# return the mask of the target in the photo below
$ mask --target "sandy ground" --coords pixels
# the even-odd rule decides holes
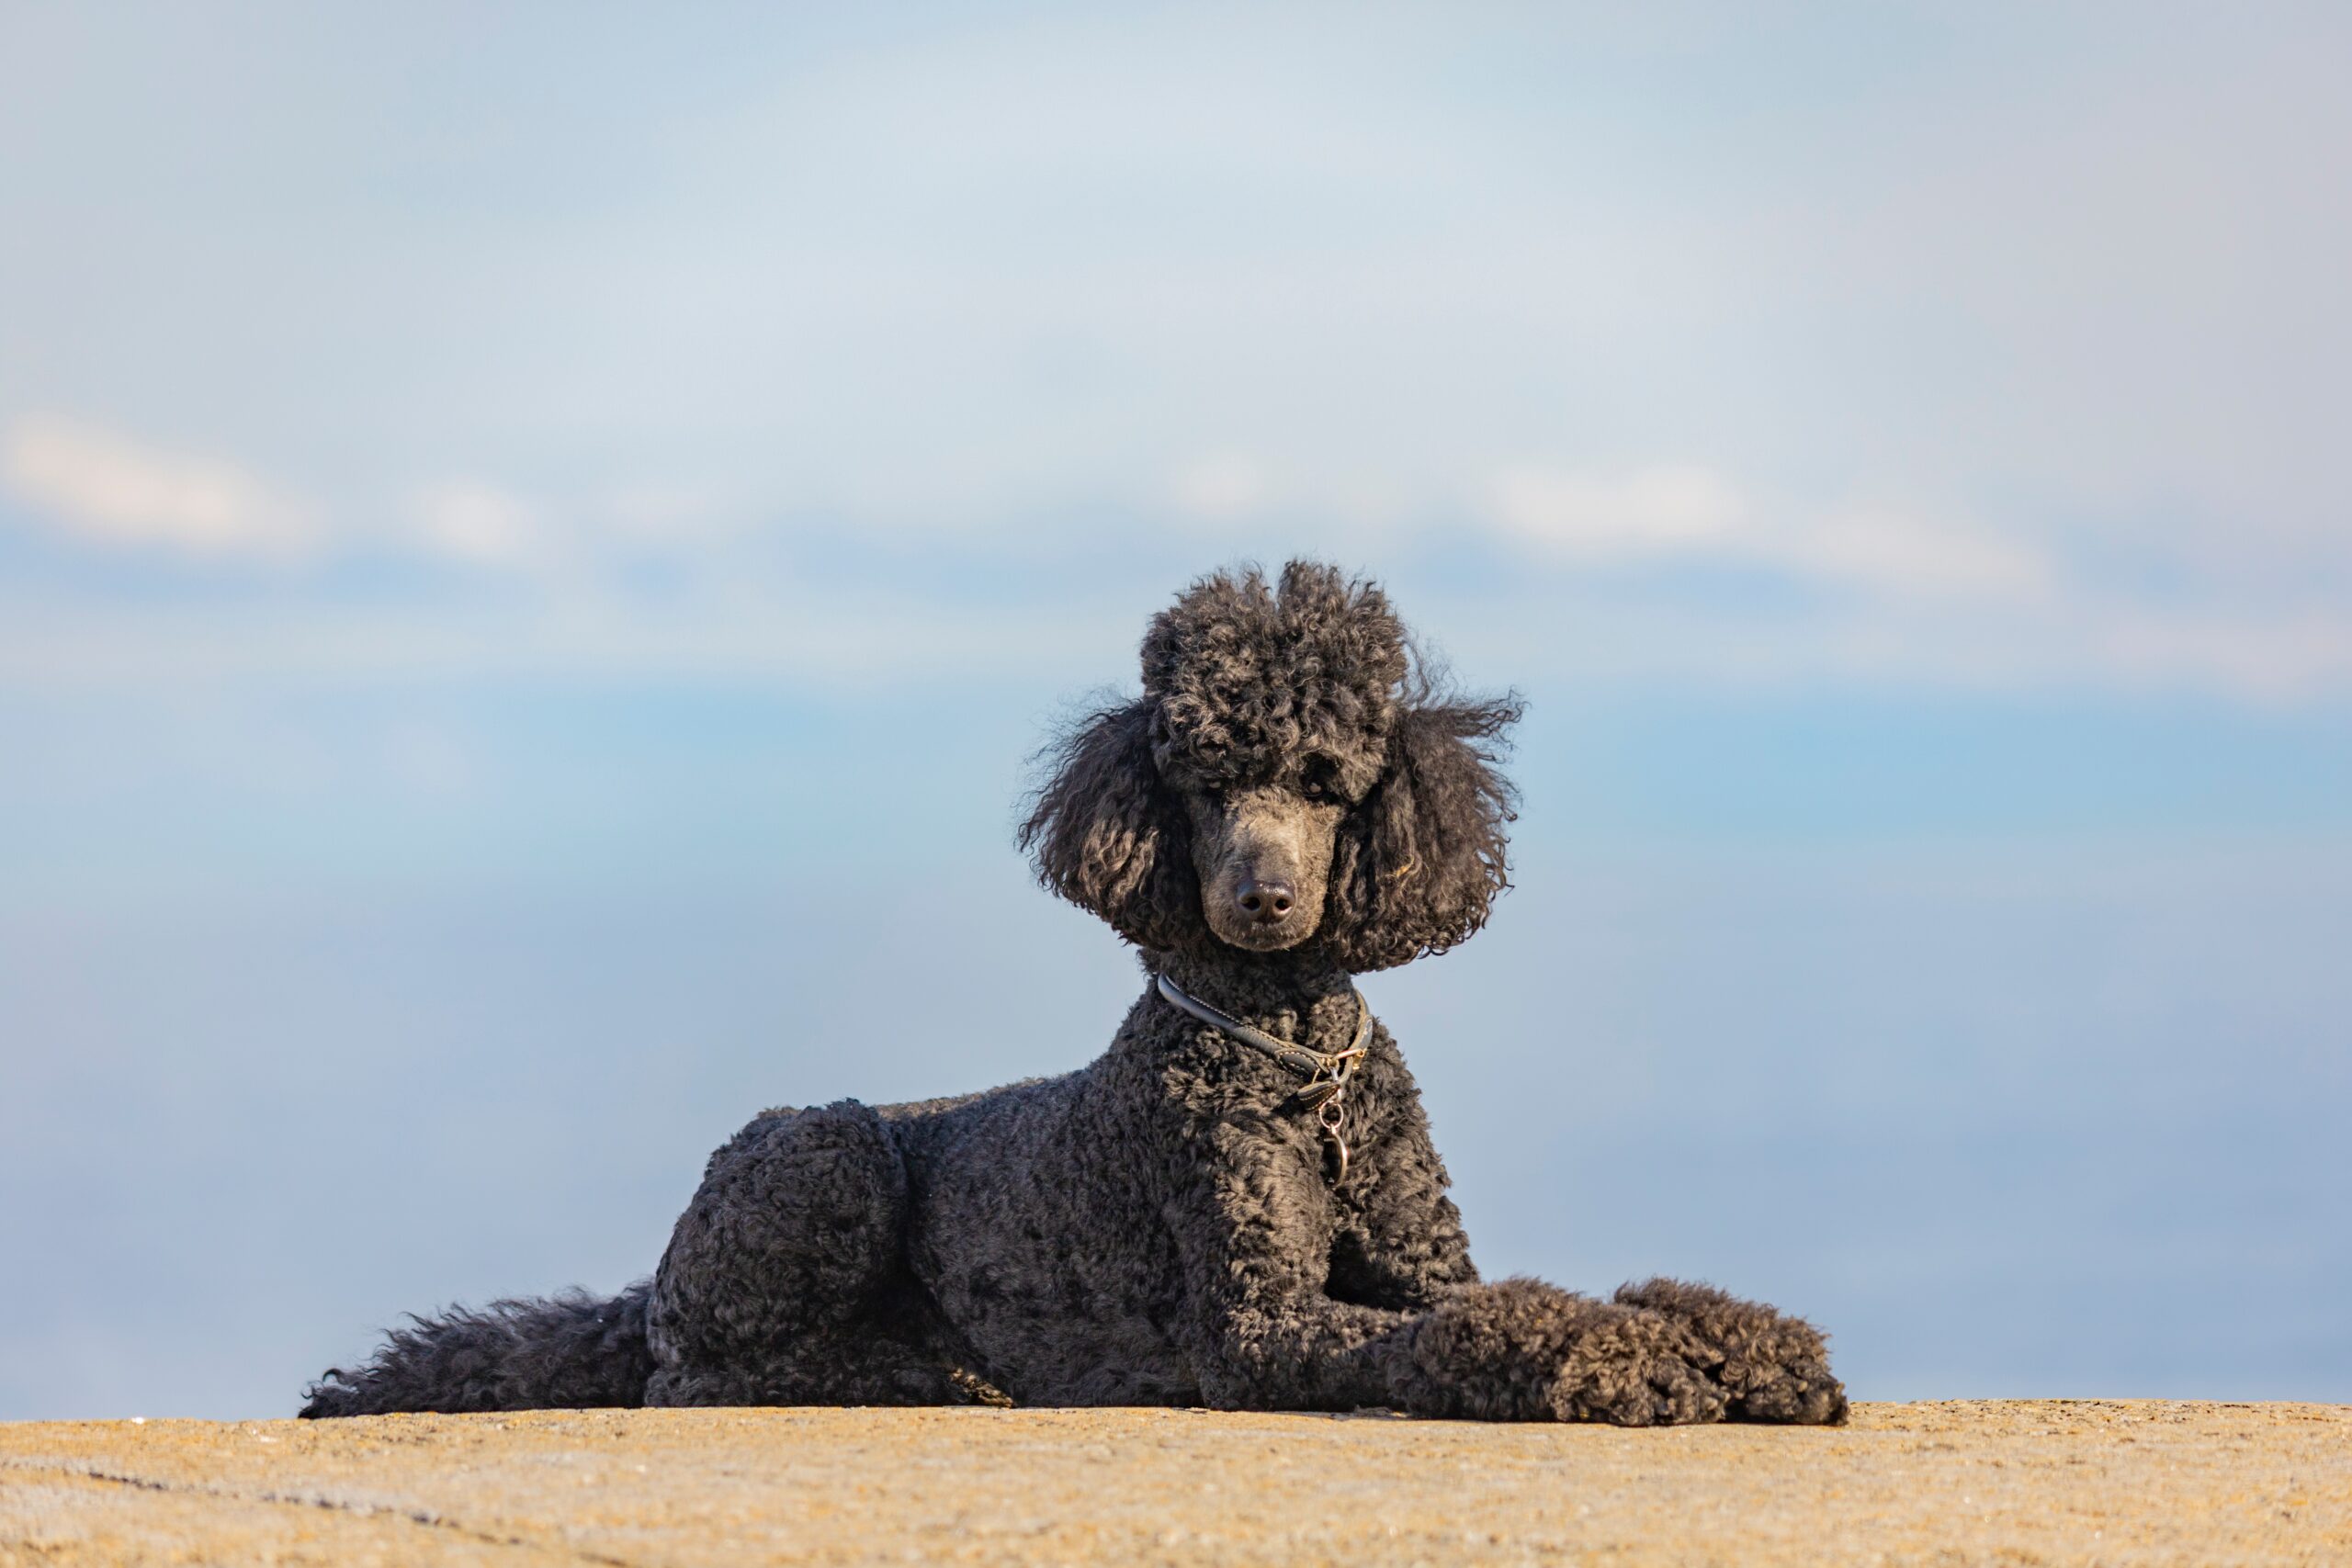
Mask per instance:
[[[1843,1430],[1722,1427],[1652,1431],[1165,1411],[820,1410],[576,1413],[376,1418],[338,1423],[151,1421],[0,1425],[0,1562],[599,1563],[927,1562],[1389,1564],[1393,1562],[2352,1564],[2352,1406],[2057,1401],[1861,1405]]]

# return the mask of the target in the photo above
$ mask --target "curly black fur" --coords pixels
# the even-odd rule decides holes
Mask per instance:
[[[1654,1280],[1600,1303],[1530,1279],[1481,1283],[1405,1060],[1378,1023],[1340,1109],[1353,1159],[1337,1180],[1293,1072],[1176,1010],[1148,986],[1103,1055],[1078,1072],[950,1100],[765,1111],[713,1156],[654,1276],[613,1301],[504,1302],[399,1330],[368,1365],[324,1375],[304,1415],[605,1404],[1036,1403],[1339,1409],[1378,1404],[1428,1416],[1654,1424],[1725,1419],[1834,1423],[1847,1407],[1817,1330],[1705,1286]],[[1143,694],[1090,715],[1057,744],[1019,838],[1046,886],[1103,919],[1138,948],[1145,968],[1269,1033],[1329,1052],[1347,1043],[1359,1021],[1351,975],[1442,952],[1477,931],[1508,881],[1505,835],[1515,800],[1496,765],[1517,701],[1452,696],[1424,671],[1381,591],[1318,564],[1293,562],[1272,585],[1254,570],[1202,579],[1153,621],[1142,645]]]
[[[372,1361],[356,1369],[331,1368],[309,1392],[307,1417],[367,1414],[388,1408],[424,1408],[454,1413],[532,1408],[638,1407],[654,1367],[646,1337],[647,1284],[639,1283],[615,1299],[602,1300],[573,1291],[548,1300],[501,1300],[480,1311],[456,1307],[435,1320],[411,1315],[411,1327],[393,1330]],[[430,1391],[428,1403],[385,1405],[385,1398],[413,1397]]]

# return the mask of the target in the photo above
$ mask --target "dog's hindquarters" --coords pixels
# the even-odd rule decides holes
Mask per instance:
[[[333,1368],[307,1391],[301,1416],[310,1418],[409,1412],[458,1413],[537,1408],[635,1407],[641,1404],[654,1365],[646,1333],[650,1282],[640,1281],[616,1298],[601,1299],[576,1292],[550,1299],[499,1301],[481,1310],[459,1307],[393,1332],[373,1359],[356,1369]]]
[[[890,1127],[870,1107],[845,1100],[817,1110],[765,1112],[713,1156],[657,1269],[648,1314],[654,1366],[646,1403],[658,1405],[959,1403],[991,1393],[944,1344],[936,1313],[905,1270],[908,1173]]]

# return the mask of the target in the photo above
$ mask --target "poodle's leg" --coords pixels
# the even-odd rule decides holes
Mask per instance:
[[[1437,1305],[1458,1289],[1479,1281],[1458,1209],[1446,1194],[1451,1179],[1431,1141],[1412,1079],[1398,1065],[1400,1096],[1395,1120],[1384,1136],[1360,1152],[1348,1190],[1342,1227],[1334,1246],[1329,1292],[1341,1299],[1404,1310],[1421,1310]]]
[[[919,1340],[893,1337],[887,1331],[854,1325],[845,1330],[814,1333],[753,1359],[737,1365],[688,1364],[656,1371],[649,1382],[646,1403],[649,1406],[916,1405],[974,1404],[1011,1406],[1014,1401],[955,1360]]]
[[[1720,1420],[1724,1396],[1692,1360],[1701,1349],[1680,1325],[1661,1314],[1591,1301],[1532,1280],[1430,1285],[1438,1304],[1419,1313],[1339,1300],[1328,1293],[1333,1236],[1306,1217],[1319,1206],[1304,1185],[1321,1182],[1316,1154],[1229,1122],[1212,1128],[1196,1178],[1170,1207],[1194,1318],[1194,1362],[1207,1403],[1227,1408],[1337,1408],[1385,1404],[1419,1415],[1521,1420],[1603,1420],[1633,1426]],[[1467,1269],[1466,1252],[1449,1249],[1450,1261],[1428,1260],[1430,1270],[1456,1277]]]
[[[1600,1421],[1632,1427],[1710,1423],[1724,1418],[1725,1395],[1698,1365],[1698,1349],[1682,1325],[1666,1314],[1598,1302],[1531,1278],[1457,1287],[1440,1306],[1411,1320],[1394,1354],[1388,1375],[1399,1406],[1415,1414],[1485,1419]]]
[[[1414,1100],[1379,1145],[1366,1150],[1354,1190],[1356,1224],[1335,1250],[1332,1293],[1378,1305],[1420,1309],[1459,1300],[1476,1280],[1458,1213],[1445,1194],[1448,1179]],[[1618,1291],[1614,1303],[1671,1319],[1684,1358],[1721,1387],[1730,1419],[1833,1425],[1845,1417],[1844,1390],[1829,1371],[1822,1337],[1807,1324],[1702,1286],[1654,1280]],[[1466,1302],[1440,1318],[1491,1313],[1516,1322],[1528,1308],[1469,1307]],[[1628,1325],[1611,1332],[1638,1336],[1662,1332],[1657,1327]],[[1432,1351],[1453,1331],[1432,1328],[1427,1345]]]
[[[1804,1320],[1782,1314],[1770,1306],[1740,1300],[1710,1286],[1654,1278],[1641,1284],[1622,1286],[1613,1298],[1618,1303],[1661,1313],[1683,1324],[1702,1348],[1704,1366],[1729,1394],[1733,1419],[1815,1425],[1842,1423],[1849,1404],[1842,1384],[1831,1372],[1823,1335]]]
[[[1329,1294],[1419,1314],[1395,1352],[1391,1375],[1402,1404],[1423,1413],[1512,1418],[1599,1419],[1634,1425],[1715,1420],[1724,1403],[1697,1363],[1704,1348],[1658,1314],[1600,1303],[1531,1280],[1480,1284],[1457,1208],[1445,1194],[1450,1183],[1408,1076],[1398,1113],[1378,1143],[1365,1147],[1348,1191],[1346,1223],[1334,1246]]]
[[[647,1388],[649,1404],[911,1404],[960,1402],[969,1396],[956,1382],[956,1369],[926,1348],[922,1304],[909,1298],[901,1263],[907,1176],[888,1127],[866,1106],[843,1100],[820,1110],[763,1114],[713,1156],[656,1272],[648,1319],[655,1371]]]
[[[1713,1422],[1724,1418],[1725,1395],[1698,1365],[1699,1348],[1682,1325],[1662,1314],[1593,1301],[1530,1279],[1457,1287],[1438,1307],[1415,1314],[1363,1307],[1304,1291],[1233,1306],[1204,1326],[1214,1355],[1198,1360],[1206,1402],[1221,1408],[1339,1408],[1384,1404],[1419,1416],[1498,1420],[1604,1421],[1632,1427]]]

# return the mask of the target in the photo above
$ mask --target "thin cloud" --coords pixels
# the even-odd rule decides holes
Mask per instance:
[[[1765,553],[1791,569],[1895,595],[2020,603],[2045,599],[2058,590],[2058,571],[2050,557],[2020,541],[1981,527],[1945,522],[1895,509],[1859,508],[1837,512],[1792,527]]]
[[[1230,525],[1265,513],[1275,500],[1275,489],[1265,464],[1255,458],[1239,453],[1214,453],[1187,464],[1174,476],[1170,499],[1177,513],[1212,524]]]
[[[1488,486],[1483,517],[1499,536],[1536,553],[1576,565],[1645,562],[1752,567],[1893,597],[1951,598],[2018,603],[2046,599],[2058,587],[2056,564],[2042,551],[1990,529],[1892,508],[1852,507],[1815,513],[1790,504],[1765,505],[1723,475],[1702,465],[1657,467],[1615,476],[1521,464],[1502,470]]]
[[[282,559],[305,554],[319,541],[319,522],[312,508],[244,468],[227,459],[161,450],[100,425],[40,414],[16,422],[0,448],[0,480],[40,519],[76,537],[116,547],[157,547],[197,556]]]
[[[551,542],[543,521],[534,504],[500,487],[473,479],[430,487],[416,497],[412,509],[416,539],[431,553],[477,566],[510,568],[526,567],[543,558]]]
[[[1621,476],[1600,476],[1524,464],[1503,470],[1492,484],[1489,519],[1511,537],[1572,559],[1597,560],[1640,558],[1717,549],[1739,544],[1749,521],[1749,508],[1736,488],[1703,467],[1660,467]]]
[[[2201,690],[2257,703],[2312,701],[2352,691],[2352,627],[2322,613],[2262,615],[2245,604],[2147,601],[2041,547],[1949,508],[1809,505],[1695,462],[1613,470],[1525,461],[1453,490],[1213,450],[1158,486],[1103,504],[1144,526],[1131,547],[1170,559],[1172,575],[1233,556],[1318,552],[1383,574],[1414,604],[1442,603],[1414,579],[1472,535],[1486,546],[1439,640],[1525,681],[1692,680],[1727,685],[1846,681],[2014,689]],[[1091,668],[1122,661],[1133,628],[1037,619],[983,587],[992,573],[904,576],[904,551],[831,553],[826,588],[798,580],[805,547],[843,529],[913,539],[956,559],[1007,570],[1067,555],[1070,508],[1015,502],[954,522],[897,508],[817,524],[806,507],[745,502],[721,515],[693,497],[655,503],[577,494],[551,503],[479,476],[426,486],[393,506],[344,496],[332,535],[283,493],[232,463],[164,456],[98,428],[50,418],[16,425],[5,448],[6,483],[68,534],[100,548],[136,544],[213,556],[382,551],[528,578],[537,589],[528,615],[447,600],[353,604],[324,575],[294,602],[243,610],[231,626],[208,604],[23,600],[0,614],[0,686],[17,688],[324,671],[366,677],[515,673],[756,675],[822,687]],[[1726,593],[1717,568],[1824,589],[1793,617],[1783,595]],[[662,592],[641,592],[650,560]]]
[[[2352,692],[2352,622],[2341,616],[2302,612],[2260,617],[2201,615],[2124,605],[2103,610],[2087,618],[2083,660],[2116,682],[2160,688],[2180,686],[2208,689],[2263,705],[2288,705]]]

